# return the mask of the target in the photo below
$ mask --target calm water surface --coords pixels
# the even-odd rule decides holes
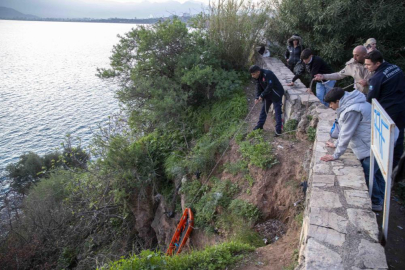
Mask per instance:
[[[80,137],[84,146],[88,145],[92,136],[90,129],[107,120],[109,116],[118,110],[118,102],[114,98],[114,91],[116,86],[103,81],[95,76],[97,67],[108,67],[112,48],[118,41],[117,34],[123,34],[137,26],[129,24],[108,24],[86,23],[6,21],[0,19],[0,175],[7,164],[18,161],[19,156],[29,151],[33,151],[41,155],[51,151],[62,143],[66,134],[70,133],[73,137]]]

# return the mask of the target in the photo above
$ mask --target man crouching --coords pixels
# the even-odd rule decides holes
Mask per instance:
[[[364,94],[357,90],[350,92],[346,92],[341,88],[335,87],[326,94],[324,98],[325,102],[329,103],[329,107],[337,111],[337,117],[340,130],[336,143],[329,142],[325,142],[328,147],[336,148],[334,154],[321,157],[321,161],[332,161],[338,159],[346,150],[349,144],[355,155],[360,161],[362,165],[367,185],[369,180],[370,162],[371,121],[371,105],[368,103]],[[382,176],[377,163],[374,164],[374,176],[372,198],[372,207],[373,211],[381,211],[383,207],[385,187],[385,182]]]

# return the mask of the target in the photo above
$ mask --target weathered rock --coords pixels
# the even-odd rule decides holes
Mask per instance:
[[[358,247],[358,253],[355,257],[355,265],[362,269],[366,268],[377,269],[388,269],[388,265],[387,265],[385,256],[384,249],[379,243],[372,243],[366,240],[362,239]]]
[[[306,247],[305,256],[306,259],[305,264],[305,269],[309,269],[313,270],[317,269],[322,270],[344,270],[341,256],[337,253],[331,250],[325,246],[319,243],[313,239],[309,239]]]
[[[364,190],[344,190],[344,195],[348,204],[352,205],[357,207],[370,209],[371,207],[371,203],[369,197],[368,192]]]
[[[310,207],[313,208],[313,207],[318,208],[338,208],[342,207],[338,194],[331,192],[324,191],[316,188],[313,188],[311,194],[310,203]]]
[[[351,223],[360,230],[366,232],[371,238],[377,242],[378,242],[378,228],[376,222],[376,218],[375,214],[371,211],[370,210],[352,209],[347,209],[348,216]]]
[[[310,213],[309,216],[310,224],[332,229],[338,232],[345,234],[347,233],[347,230],[348,220],[345,218],[327,210],[318,208],[312,208]]]
[[[335,176],[333,175],[320,175],[314,174],[312,180],[312,186],[315,187],[329,187],[334,186]]]
[[[310,225],[309,227],[308,236],[313,238],[320,242],[324,242],[333,245],[338,246],[342,246],[345,240],[345,234],[340,233],[332,229],[314,225]]]

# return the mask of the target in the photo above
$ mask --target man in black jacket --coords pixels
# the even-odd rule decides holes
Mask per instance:
[[[276,126],[275,135],[277,136],[281,135],[282,129],[282,97],[284,94],[284,90],[281,84],[278,79],[272,71],[263,69],[255,65],[250,67],[249,71],[251,75],[256,81],[256,88],[257,92],[256,95],[255,104],[263,100],[263,104],[259,119],[259,120],[254,130],[258,129],[262,129],[267,117],[268,112],[271,104],[273,103],[274,108],[275,112],[276,122]]]
[[[397,166],[403,152],[404,133],[405,123],[405,79],[404,74],[401,69],[397,66],[384,61],[382,54],[377,49],[368,53],[365,59],[365,65],[370,72],[375,72],[369,81],[369,91],[367,97],[367,101],[371,103],[373,98],[377,99],[377,100],[395,123],[399,130],[399,136],[395,144],[394,151],[393,169]]]
[[[301,59],[305,65],[303,72],[307,71],[310,75],[311,79],[314,79],[316,74],[328,74],[333,73],[332,69],[328,66],[324,60],[318,56],[313,56],[311,49],[304,49],[301,54]],[[334,86],[336,82],[335,80],[330,80],[328,81],[324,80],[320,82],[317,82],[316,87],[316,96],[325,106],[329,107],[328,103],[324,102],[324,97]],[[295,81],[303,74],[295,74],[295,75],[291,83],[287,84],[289,86],[293,86]]]

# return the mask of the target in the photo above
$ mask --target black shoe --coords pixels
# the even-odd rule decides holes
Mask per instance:
[[[263,127],[264,126],[256,126],[252,129],[255,130],[261,129],[262,131]]]
[[[282,132],[280,131],[275,131],[275,137],[278,137],[282,135]]]

